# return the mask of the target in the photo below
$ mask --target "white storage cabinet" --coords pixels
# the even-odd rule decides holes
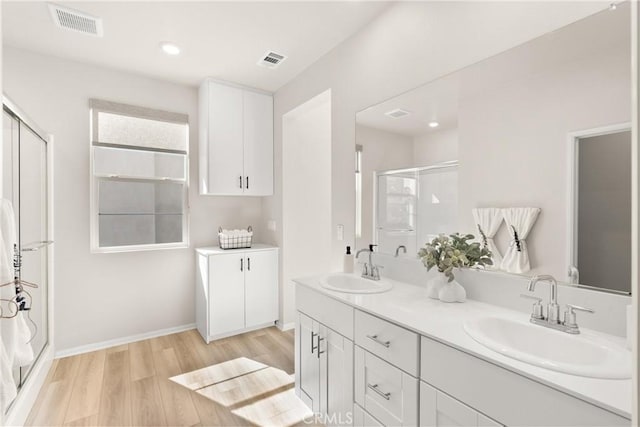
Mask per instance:
[[[278,318],[278,248],[265,245],[256,245],[249,249],[224,250],[217,248],[197,248],[196,318],[197,329],[208,344],[212,340],[272,325]]]
[[[228,195],[267,196],[273,194],[273,96],[268,93],[223,82],[207,79],[202,84],[199,91],[199,180],[200,195]]]

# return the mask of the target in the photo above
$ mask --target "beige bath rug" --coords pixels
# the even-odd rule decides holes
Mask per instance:
[[[294,394],[294,377],[279,369],[243,357],[173,377],[169,379],[231,410],[232,413],[258,426],[291,426],[302,422],[313,415],[312,411]]]

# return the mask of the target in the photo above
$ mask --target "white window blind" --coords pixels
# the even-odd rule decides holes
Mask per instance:
[[[188,175],[188,115],[156,110],[99,100],[91,100],[92,211],[92,251],[103,252],[183,247],[188,246],[188,217],[187,213]]]

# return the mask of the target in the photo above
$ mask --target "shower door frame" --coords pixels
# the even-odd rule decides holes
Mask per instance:
[[[24,381],[19,387],[17,396],[8,408],[6,413],[0,410],[0,425],[23,425],[45,380],[46,376],[53,361],[55,350],[53,331],[54,331],[54,253],[55,244],[51,244],[41,248],[47,252],[47,342],[32,364]],[[54,215],[53,202],[54,198],[53,173],[53,147],[54,137],[43,130],[19,107],[5,94],[3,98],[3,111],[7,110],[9,114],[18,119],[21,125],[26,126],[46,144],[46,191],[47,231],[46,241],[54,241]]]

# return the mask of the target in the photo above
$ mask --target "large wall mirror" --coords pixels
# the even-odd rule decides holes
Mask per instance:
[[[356,117],[356,244],[359,249],[371,243],[378,244],[378,251],[394,256],[415,258],[419,248],[439,233],[472,233],[495,249],[495,270],[528,275],[551,274],[564,283],[630,294],[631,206],[631,108],[630,7],[628,2],[596,14],[359,112]],[[518,256],[518,266],[501,260],[507,253]]]

